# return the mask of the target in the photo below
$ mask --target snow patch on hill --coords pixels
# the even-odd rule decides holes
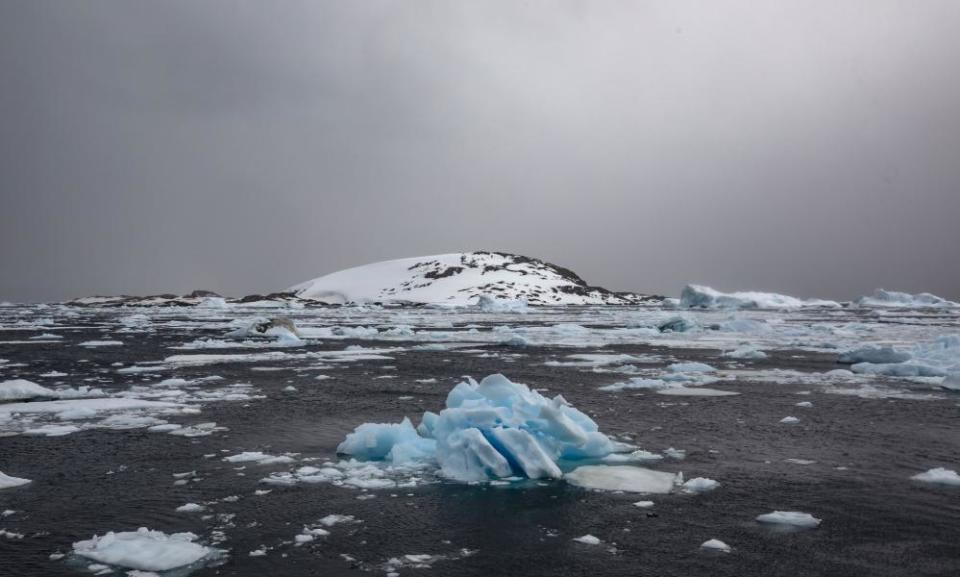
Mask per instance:
[[[482,296],[544,305],[585,304],[631,304],[650,298],[630,293],[615,293],[602,288],[590,286],[570,270],[535,259],[517,255],[491,252],[468,252],[400,259],[374,263],[333,273],[291,287],[289,291],[301,298],[331,303],[400,301],[464,306],[476,304]]]

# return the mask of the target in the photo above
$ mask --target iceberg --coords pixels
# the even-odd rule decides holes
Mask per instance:
[[[724,293],[707,286],[690,284],[683,289],[679,304],[680,308],[731,309],[793,309],[807,307],[819,307],[840,308],[840,304],[834,301],[815,299],[805,300],[790,296],[773,293],[751,291],[743,292]]]
[[[362,460],[383,461],[398,464],[435,460],[443,477],[464,482],[474,482],[507,477],[546,478],[560,479],[563,475],[557,461],[603,457],[628,446],[610,440],[590,417],[573,407],[560,395],[550,399],[522,384],[512,382],[500,373],[486,377],[478,383],[470,378],[454,387],[448,394],[445,408],[438,413],[425,412],[418,427],[414,428],[409,419],[390,424],[366,423],[359,426],[338,446],[337,452]]]
[[[54,391],[31,381],[23,379],[14,379],[0,382],[0,401],[25,400],[35,398],[55,398],[59,395]]]
[[[881,289],[876,289],[872,295],[866,295],[857,299],[854,304],[861,307],[902,307],[911,308],[934,307],[956,307],[960,304],[929,293],[919,293],[915,294]]]

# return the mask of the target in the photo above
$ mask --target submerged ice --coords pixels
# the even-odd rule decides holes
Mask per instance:
[[[469,379],[455,386],[447,395],[446,408],[437,413],[425,412],[417,429],[407,417],[399,424],[366,423],[359,426],[339,445],[338,452],[364,460],[386,461],[397,464],[435,459],[444,477],[466,482],[518,476],[530,478],[559,478],[563,475],[557,462],[562,459],[600,458],[625,447],[609,439],[591,418],[571,405],[560,395],[550,399],[522,384],[512,382],[501,374],[494,374],[479,382]]]

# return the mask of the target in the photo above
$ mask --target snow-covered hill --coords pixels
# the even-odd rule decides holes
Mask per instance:
[[[531,304],[627,304],[657,299],[631,293],[617,293],[589,285],[570,270],[535,259],[517,255],[492,252],[468,252],[409,258],[379,262],[335,272],[291,287],[289,291],[301,298],[333,303],[402,301],[420,303],[441,303],[455,305],[475,304],[481,295],[501,299],[524,299]]]

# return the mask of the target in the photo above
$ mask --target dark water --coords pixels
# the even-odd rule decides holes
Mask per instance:
[[[608,393],[595,388],[620,379],[613,375],[542,366],[544,359],[571,351],[532,348],[514,362],[457,353],[407,352],[392,360],[350,364],[325,372],[335,378],[318,382],[288,361],[279,372],[252,372],[250,363],[180,369],[164,376],[194,377],[215,374],[257,386],[269,398],[247,403],[207,403],[196,422],[215,421],[230,431],[193,439],[142,431],[86,431],[63,437],[0,437],[0,471],[34,480],[25,487],[0,491],[0,508],[20,511],[0,521],[0,526],[27,535],[22,540],[0,539],[0,576],[49,577],[84,574],[86,570],[47,557],[93,535],[145,526],[167,532],[192,531],[205,539],[222,529],[229,554],[220,566],[197,569],[193,576],[322,576],[382,574],[385,560],[406,554],[447,555],[430,568],[400,568],[401,575],[799,576],[960,576],[960,490],[910,482],[909,476],[942,463],[960,464],[960,423],[956,399],[931,401],[875,400],[823,394],[802,385],[723,383],[712,386],[740,392],[740,396],[680,398],[640,392]],[[479,377],[495,372],[563,396],[593,416],[606,434],[630,434],[645,450],[686,449],[685,460],[666,460],[655,468],[720,480],[722,487],[705,495],[654,495],[655,508],[642,510],[631,505],[640,495],[589,492],[558,482],[507,488],[445,483],[373,492],[377,497],[358,501],[359,491],[327,485],[266,486],[258,480],[287,466],[234,465],[220,460],[220,451],[300,452],[303,457],[333,458],[336,445],[355,425],[368,421],[394,421],[441,407],[448,389],[463,374]],[[90,359],[85,371],[115,379],[117,389],[144,378],[116,376],[109,363],[157,359],[173,353],[164,348],[198,336],[170,331],[129,336],[124,347],[87,350],[78,347],[0,345],[0,357],[29,364],[28,372],[59,370],[77,375],[79,358]],[[756,515],[774,510],[800,510],[824,520],[819,529],[779,532],[752,521]],[[288,543],[304,527],[331,513],[354,515],[363,523],[334,526],[330,535],[298,548]],[[763,363],[817,371],[836,368],[832,357],[782,352]],[[173,512],[179,504],[219,500],[236,494],[241,499],[212,506],[214,514],[235,514],[230,520]],[[731,554],[712,554],[698,549],[709,538],[719,538],[735,548]],[[174,487],[172,473],[196,470],[201,481]],[[715,361],[709,352],[670,350],[684,360]],[[628,353],[659,352],[646,346],[609,346],[606,350]],[[70,340],[102,338],[97,331],[80,329],[67,335]],[[605,544],[591,547],[570,539],[590,532]],[[373,380],[383,365],[396,365],[396,379]],[[802,417],[794,427],[777,423],[786,414]],[[272,548],[266,557],[250,558],[247,553],[263,546]],[[790,457],[817,461],[807,466],[783,462]],[[801,399],[814,402],[813,410],[793,407]],[[1,340],[23,338],[19,333],[6,332]],[[299,388],[294,394],[280,390],[290,383]],[[254,496],[262,488],[274,489],[269,495]],[[337,350],[351,342],[330,343]],[[434,377],[438,383],[413,382]]]

